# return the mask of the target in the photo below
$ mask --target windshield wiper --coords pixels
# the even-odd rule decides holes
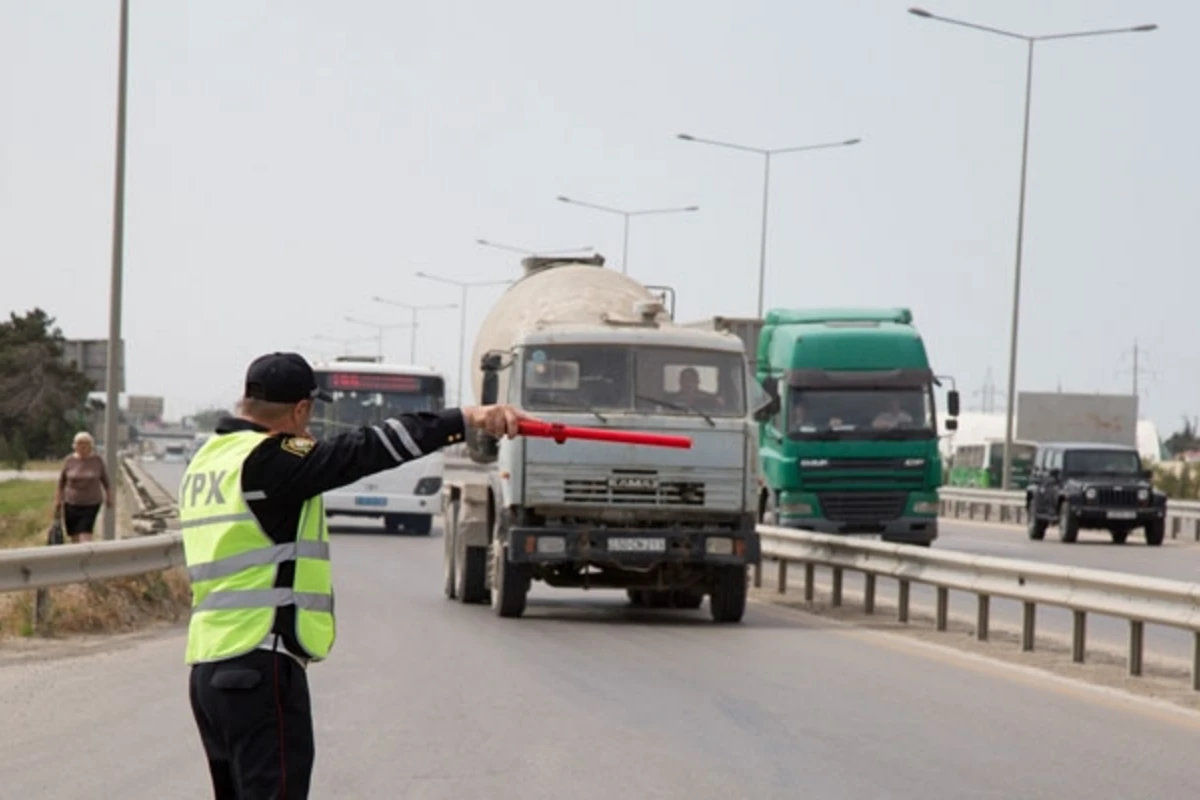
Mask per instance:
[[[598,418],[601,422],[607,422],[607,418],[602,415],[596,410],[590,406],[581,406],[570,402],[548,399],[550,400],[539,400],[537,404],[543,404],[557,407],[570,411],[579,411],[592,414]]]
[[[635,399],[655,403],[675,410],[688,411],[701,415],[711,427],[715,427],[715,423],[712,418],[705,412],[690,405],[674,403],[658,397],[636,394],[634,394]]]

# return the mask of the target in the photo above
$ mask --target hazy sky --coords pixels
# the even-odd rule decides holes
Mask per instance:
[[[480,237],[536,249],[592,244],[619,267],[622,219],[556,202],[559,194],[629,209],[698,204],[698,213],[633,219],[630,274],[678,289],[680,319],[755,311],[762,166],[760,157],[676,140],[677,132],[772,148],[862,137],[858,146],[778,157],[772,171],[767,306],[908,305],[940,372],[955,376],[969,408],[989,369],[1001,391],[1006,379],[1024,82],[1023,43],[911,16],[893,0],[607,0],[445,0],[437,3],[132,0],[124,334],[131,392],[166,395],[169,417],[236,399],[247,360],[266,350],[304,348],[311,357],[339,349],[313,336],[373,337],[344,316],[403,323],[408,313],[371,302],[373,294],[413,303],[455,302],[458,290],[412,277],[417,269],[470,281],[516,277],[518,256],[477,246]],[[1200,3],[1192,0],[927,0],[930,11],[1035,34],[1158,22],[1156,33],[1039,43],[1035,69],[1018,386],[1030,390],[1128,391],[1134,339],[1144,348],[1143,409],[1169,433],[1183,413],[1200,413],[1196,326],[1200,104],[1195,99]],[[46,307],[71,338],[104,338],[107,330],[116,88],[118,0],[1,0],[0,5],[0,265],[4,311]],[[458,311],[427,312],[417,354],[457,378]],[[476,325],[500,288],[471,290],[467,350]],[[407,359],[408,332],[386,332],[386,355]]]

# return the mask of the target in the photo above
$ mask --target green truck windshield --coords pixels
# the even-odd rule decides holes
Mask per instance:
[[[932,437],[934,433],[933,405],[930,390],[925,388],[869,389],[805,389],[789,388],[790,401],[789,406],[788,433],[791,438],[881,438],[881,434],[887,432],[887,438],[919,439]]]
[[[523,359],[522,406],[530,410],[629,411],[674,415],[694,415],[699,413],[715,417],[739,417],[745,414],[746,392],[744,377],[746,373],[744,357],[738,353],[685,348],[587,344],[583,345],[548,345],[527,348]]]

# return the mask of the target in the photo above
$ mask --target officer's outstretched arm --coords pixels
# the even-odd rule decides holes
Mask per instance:
[[[244,465],[247,473],[253,472],[267,499],[300,501],[349,484],[365,476],[387,470],[462,440],[465,431],[464,413],[458,409],[450,409],[439,414],[427,413],[402,414],[378,424],[363,427],[320,441],[281,434],[272,437],[257,448]]]

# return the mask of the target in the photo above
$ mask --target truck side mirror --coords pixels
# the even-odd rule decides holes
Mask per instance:
[[[498,457],[499,440],[485,432],[468,427],[465,437],[469,458],[476,463],[483,464],[494,463]],[[483,374],[482,379],[480,404],[489,405],[497,402],[499,391],[498,371],[502,368],[502,352],[490,351],[481,358],[480,367]]]
[[[958,416],[960,408],[960,399],[958,391],[955,389],[951,389],[947,395],[947,408],[949,416],[954,417]]]
[[[485,405],[496,404],[498,397],[498,372],[501,368],[502,357],[500,353],[493,351],[485,354],[481,359],[480,368],[483,373],[480,404]]]
[[[951,431],[957,430],[958,426],[958,422],[955,418],[950,418],[945,420],[944,425],[946,430]]]
[[[761,392],[758,402],[752,413],[752,418],[757,422],[766,422],[778,413],[781,403],[778,393],[778,383],[776,378],[765,378],[759,385]]]

